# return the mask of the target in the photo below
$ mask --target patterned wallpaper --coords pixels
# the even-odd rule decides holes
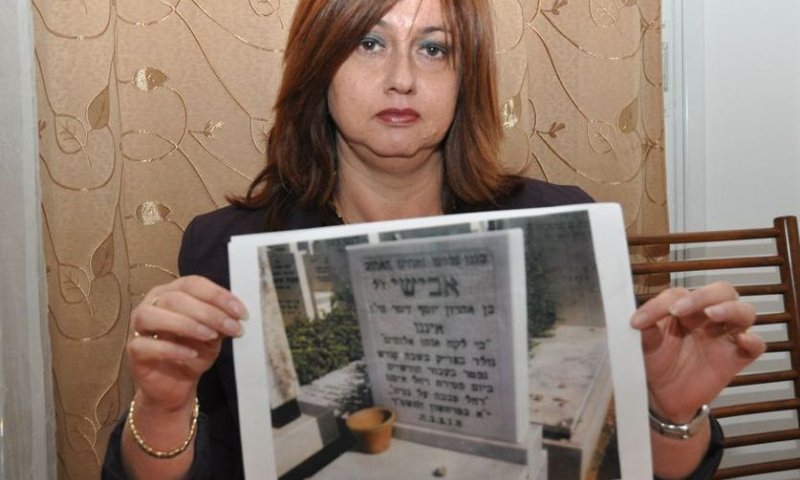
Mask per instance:
[[[130,310],[150,287],[176,277],[176,250],[183,230],[192,216],[224,205],[227,192],[242,192],[264,162],[264,137],[270,126],[271,106],[280,80],[282,50],[296,0],[31,0],[35,21],[44,229],[58,434],[59,479],[97,478],[110,428],[133,392],[123,358]],[[500,111],[507,131],[503,157],[510,169],[554,182],[579,184],[597,199],[622,202],[630,232],[657,232],[667,230],[664,166],[660,52],[660,1],[654,0],[494,0],[501,69]]]

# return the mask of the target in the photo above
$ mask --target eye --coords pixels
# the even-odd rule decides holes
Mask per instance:
[[[448,54],[448,50],[447,47],[438,43],[433,43],[429,42],[422,45],[422,50],[425,55],[431,58],[435,59],[446,58]]]
[[[362,51],[369,52],[375,52],[379,50],[384,47],[383,43],[377,38],[371,36],[367,36],[359,42],[359,47]]]

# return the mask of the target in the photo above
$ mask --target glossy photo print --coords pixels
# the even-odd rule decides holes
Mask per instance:
[[[298,475],[316,479],[419,478],[433,477],[527,479],[638,478],[649,473],[649,446],[629,439],[647,437],[647,421],[627,412],[646,411],[645,383],[638,337],[627,324],[634,307],[622,220],[616,205],[595,205],[565,208],[496,212],[235,237],[229,245],[233,291],[259,308],[247,338],[237,339],[234,345],[245,467],[249,478],[265,468],[286,479]],[[614,379],[626,379],[626,395],[612,406]],[[619,457],[621,442],[630,442],[643,458]]]

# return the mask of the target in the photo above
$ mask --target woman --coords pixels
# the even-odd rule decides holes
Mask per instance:
[[[230,235],[502,208],[538,207],[592,201],[581,190],[502,175],[498,159],[501,128],[496,111],[496,88],[491,16],[488,0],[302,0],[297,9],[286,49],[284,79],[276,105],[275,123],[268,140],[269,163],[242,198],[232,200],[233,206],[196,218],[186,230],[179,261],[183,278],[151,290],[130,316],[135,335],[128,345],[128,355],[137,390],[128,415],[112,436],[103,472],[106,478],[241,478],[242,472],[230,337],[241,335],[245,308],[228,290],[226,246]],[[753,308],[738,301],[732,286],[718,283],[695,291],[668,290],[638,310],[631,322],[642,331],[651,408],[661,423],[690,424],[688,438],[677,438],[668,427],[652,430],[655,471],[664,478],[709,478],[721,455],[719,427],[700,408],[711,401],[732,377],[765,349],[762,339],[745,332],[754,320]],[[196,422],[197,397],[203,416]]]

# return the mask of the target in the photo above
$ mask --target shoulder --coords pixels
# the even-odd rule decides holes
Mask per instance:
[[[221,247],[226,248],[229,241],[232,236],[256,233],[265,231],[266,215],[263,209],[248,210],[231,206],[227,206],[211,212],[199,215],[189,223],[183,236],[181,253],[187,249],[194,253],[202,255],[206,253],[215,252]]]
[[[257,233],[265,230],[266,214],[265,209],[258,209],[250,210],[227,205],[226,207],[196,216],[189,224],[186,231],[202,230],[204,236],[227,236],[229,239],[231,236],[252,233]]]
[[[579,187],[571,185],[561,185],[530,178],[523,178],[519,177],[514,179],[513,186],[500,204],[501,208],[513,209],[546,207],[590,203],[595,202],[586,192]]]
[[[181,275],[199,275],[204,276],[227,288],[229,281],[228,276],[227,245],[232,236],[263,232],[265,228],[266,217],[264,209],[249,210],[228,206],[211,212],[199,215],[191,221],[184,232],[179,255],[179,268]]]
[[[181,275],[202,275],[227,288],[229,283],[228,260],[227,246],[232,236],[267,232],[267,212],[266,208],[248,209],[231,206],[227,206],[217,210],[196,216],[189,224],[184,232],[179,255],[179,270]],[[295,207],[289,215],[286,229],[298,229],[322,226],[318,212],[305,210]]]

